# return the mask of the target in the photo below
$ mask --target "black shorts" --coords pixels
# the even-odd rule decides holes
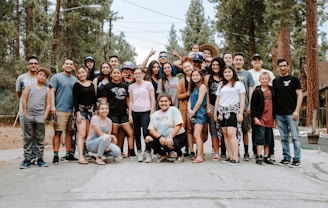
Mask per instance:
[[[119,125],[124,124],[129,122],[128,115],[117,116],[113,116],[109,115],[109,117],[112,121],[112,124],[117,125]]]
[[[230,115],[231,116],[227,119],[226,120],[223,115],[223,118],[223,119],[219,121],[222,128],[223,127],[236,127],[237,129],[238,120],[237,122],[237,117],[236,113],[231,112]]]

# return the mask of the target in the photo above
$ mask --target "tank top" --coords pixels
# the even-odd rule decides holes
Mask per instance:
[[[33,116],[44,115],[46,106],[47,87],[43,87],[40,89],[39,89],[34,85],[36,84],[32,84],[30,89],[29,92],[27,104],[27,114]]]

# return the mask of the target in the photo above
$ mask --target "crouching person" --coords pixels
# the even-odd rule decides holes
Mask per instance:
[[[157,101],[160,109],[153,113],[148,127],[149,133],[151,137],[147,136],[145,140],[146,144],[146,149],[153,148],[154,151],[162,156],[155,162],[161,162],[165,160],[169,157],[168,152],[175,151],[177,155],[176,160],[174,160],[175,163],[179,163],[183,161],[184,157],[182,153],[181,148],[185,146],[187,141],[187,136],[185,130],[182,126],[183,122],[182,117],[180,112],[177,108],[172,105],[172,100],[170,94],[159,94]],[[149,150],[147,150],[146,155],[146,161],[148,161],[147,158],[150,154]]]
[[[103,102],[98,105],[97,109],[99,113],[91,118],[90,126],[87,139],[86,140],[86,147],[89,152],[97,154],[96,164],[100,165],[104,165],[105,161],[101,158],[106,157],[113,156],[115,161],[121,161],[120,154],[121,156],[121,151],[117,145],[117,140],[115,136],[111,134],[112,126],[112,122],[107,116],[109,112],[109,108],[108,103]]]

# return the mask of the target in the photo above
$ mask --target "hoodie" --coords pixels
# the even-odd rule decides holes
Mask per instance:
[[[96,78],[98,75],[94,72],[96,71],[95,69],[95,65],[96,65],[94,57],[90,55],[89,55],[85,57],[84,64],[88,69],[89,71],[87,79],[91,81],[95,80],[93,79]],[[86,64],[88,60],[89,60],[93,61],[94,65],[93,68],[89,69]]]

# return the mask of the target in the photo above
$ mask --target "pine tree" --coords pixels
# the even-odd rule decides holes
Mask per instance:
[[[241,0],[243,1],[235,0],[218,0],[214,2],[218,3],[216,6],[217,11],[216,16],[217,20],[216,25],[217,30],[222,33],[225,40],[225,45],[224,50],[234,52],[242,52],[246,55],[246,60],[251,57],[255,53],[260,53],[265,58],[268,53],[269,52],[265,50],[265,46],[268,45],[266,36],[268,27],[265,23],[265,21],[263,17],[265,9],[265,6],[262,1],[258,0]]]
[[[119,59],[120,57],[120,62],[123,63],[126,61],[130,61],[134,63],[135,63],[135,59],[134,57],[138,54],[135,52],[135,48],[130,45],[125,39],[125,36],[123,32],[121,32],[118,36],[114,36],[113,39],[114,39],[113,44],[111,48],[113,53],[110,55],[114,54],[118,55]]]
[[[181,31],[182,35],[182,40],[184,44],[184,49],[189,52],[193,43],[198,43],[199,45],[207,43],[215,44],[214,41],[214,30],[210,28],[209,23],[209,19],[205,19],[204,14],[204,8],[202,2],[202,0],[191,0],[186,16],[186,27]]]
[[[179,54],[186,54],[189,52],[184,50],[179,44],[179,42],[176,29],[174,24],[172,24],[171,27],[169,34],[168,41],[168,45],[165,46],[167,52],[169,52],[169,53],[173,51],[177,52]],[[176,60],[176,58],[170,57],[170,62],[172,62]]]

